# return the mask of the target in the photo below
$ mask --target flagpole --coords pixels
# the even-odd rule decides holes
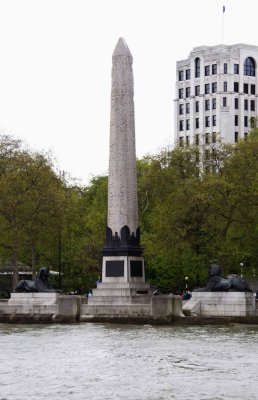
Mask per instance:
[[[224,19],[225,7],[223,4],[222,17],[222,45],[224,42]]]

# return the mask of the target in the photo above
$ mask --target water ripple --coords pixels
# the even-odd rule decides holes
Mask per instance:
[[[43,400],[49,399],[54,400],[82,400],[89,397],[99,400],[120,399],[133,400],[165,400],[169,399],[188,400],[206,400],[245,399],[252,400],[257,399],[256,374],[258,363],[256,355],[258,350],[258,326],[235,325],[230,327],[217,326],[195,327],[161,327],[145,325],[89,324],[71,325],[0,325],[1,354],[0,373],[0,400]]]

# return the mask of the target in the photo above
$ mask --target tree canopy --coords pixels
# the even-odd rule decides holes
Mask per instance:
[[[200,165],[197,148],[188,146],[174,149],[167,148],[154,155],[137,160],[139,211],[141,230],[141,240],[144,250],[147,278],[151,284],[170,287],[177,291],[182,289],[186,275],[191,287],[202,286],[206,283],[208,264],[215,261],[222,265],[224,274],[233,273],[240,274],[240,263],[244,263],[244,274],[249,275],[255,274],[258,258],[258,129],[254,127],[248,138],[233,146],[222,146],[214,148],[204,167]],[[50,155],[33,152],[25,147],[22,142],[7,136],[0,136],[0,259],[3,266],[7,261],[15,269],[13,285],[16,285],[19,262],[27,265],[34,274],[42,265],[63,273],[55,285],[61,285],[64,290],[76,290],[83,292],[91,289],[100,276],[102,248],[104,244],[107,209],[107,176],[95,176],[88,186],[79,186],[67,181],[64,176],[56,171]]]

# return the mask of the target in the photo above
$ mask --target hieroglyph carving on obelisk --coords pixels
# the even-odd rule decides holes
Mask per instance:
[[[134,89],[133,72],[132,68],[133,58],[127,45],[123,38],[120,38],[113,53],[112,60],[112,80],[111,103],[110,134],[109,173],[108,190],[108,229],[112,231],[112,237],[119,241],[121,237],[121,229],[126,226],[128,239],[133,237],[132,244],[138,244],[139,240],[133,241],[137,235],[138,223],[138,208],[137,187],[136,164],[135,139],[134,98]]]

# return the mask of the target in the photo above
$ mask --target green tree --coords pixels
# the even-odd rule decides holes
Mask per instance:
[[[0,244],[4,252],[5,258],[10,258],[14,269],[13,290],[17,285],[18,260],[26,263],[31,266],[33,274],[35,271],[35,265],[43,261],[47,261],[49,254],[49,248],[53,243],[54,234],[59,219],[62,200],[62,189],[60,181],[54,172],[49,158],[40,154],[31,152],[27,149],[24,149],[22,142],[6,136],[2,136],[0,143],[0,203],[1,227]]]
[[[67,187],[66,192],[66,201],[67,206],[66,210],[65,225],[62,236],[62,264],[64,273],[63,284],[66,290],[75,290],[85,291],[94,287],[96,281],[100,278],[101,264],[101,252],[103,248],[105,237],[106,220],[107,198],[107,177],[94,177],[88,186],[83,188],[79,187]]]

